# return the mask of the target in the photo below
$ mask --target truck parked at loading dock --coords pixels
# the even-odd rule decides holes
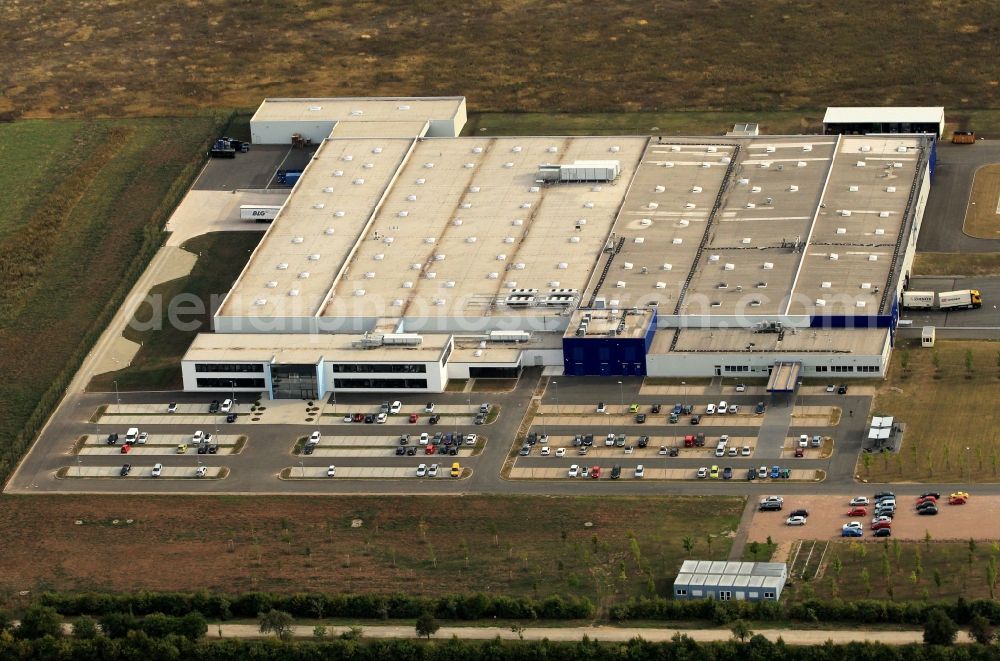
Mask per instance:
[[[282,207],[279,205],[240,205],[240,218],[243,220],[249,220],[261,222],[269,222],[274,220]]]
[[[979,290],[972,289],[938,293],[932,292],[908,291],[902,292],[902,309],[937,309],[941,310],[962,309],[979,309],[982,305],[982,298]]]

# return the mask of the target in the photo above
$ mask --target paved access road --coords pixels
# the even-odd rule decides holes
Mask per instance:
[[[1000,240],[973,238],[963,233],[963,226],[976,170],[983,165],[1000,162],[1000,141],[980,141],[973,145],[955,145],[939,142],[937,166],[932,182],[918,243],[918,251],[929,252],[1000,252]]]

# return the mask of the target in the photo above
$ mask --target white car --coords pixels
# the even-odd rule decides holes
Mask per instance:
[[[386,423],[387,419],[387,414],[383,412],[384,413],[379,413],[376,418],[376,423],[381,424],[382,424]]]
[[[640,479],[644,477],[644,465],[640,464],[635,467],[634,478]]]
[[[199,478],[205,477],[207,473],[207,467],[203,466],[199,466],[196,471],[195,476]]]
[[[335,477],[336,472],[336,468],[334,465],[330,465],[328,468],[327,472],[327,476],[330,477]]]
[[[417,466],[416,472],[416,477],[422,477],[426,476],[427,472],[427,465],[422,463]]]
[[[549,436],[547,434],[543,434],[539,437],[538,442],[539,444],[543,445],[547,444],[549,440]]]
[[[168,402],[167,412],[170,413],[175,413],[177,409],[177,403],[175,402],[170,402],[169,404]]]
[[[309,438],[308,443],[313,445],[318,444],[321,438],[321,432],[318,430],[312,432]]]
[[[832,384],[828,384],[825,389],[826,393],[831,393],[835,391],[835,386]]]
[[[574,464],[569,467],[568,473],[568,477],[574,478],[579,476],[580,470],[578,465]]]
[[[731,404],[728,409],[728,413],[731,414],[738,414],[739,410],[739,405],[737,404]]]
[[[869,498],[862,496],[858,497],[855,497],[850,500],[849,505],[852,506],[869,506],[870,502]]]
[[[779,496],[767,496],[761,499],[760,504],[770,503],[775,502],[783,504],[783,497]]]
[[[556,457],[564,457],[566,453],[566,448],[558,448],[556,451]]]
[[[435,409],[435,406],[433,402],[428,402],[425,407],[424,412],[427,413],[433,413]]]
[[[739,450],[740,449],[734,446],[728,449],[728,453],[730,457],[734,457],[738,456]]]
[[[151,476],[154,477],[160,477],[163,467],[161,463],[155,463],[152,469]]]
[[[702,479],[703,479],[707,478],[708,474],[708,469],[705,467],[703,467],[698,469],[697,474],[697,478]]]
[[[550,448],[548,447],[543,447],[540,452],[541,457],[542,456],[549,456],[550,454]]]
[[[740,384],[737,384],[735,390],[740,393],[745,392],[746,388],[746,385],[742,383],[738,383]]]
[[[342,419],[342,422],[346,423],[350,423],[353,419],[351,413],[346,413]]]
[[[872,522],[871,520],[872,525],[879,524],[877,523],[888,522],[890,523],[894,520],[891,516],[877,516],[873,517]]]
[[[728,403],[724,400],[718,404],[717,408],[717,412],[719,415],[723,415],[727,413],[728,407]]]
[[[634,451],[634,447],[630,445],[624,448],[624,454],[627,455],[632,455]]]
[[[402,405],[400,401],[393,401],[390,407],[390,413],[395,414],[400,413]]]
[[[478,440],[478,437],[476,433],[470,433],[466,435],[465,440],[466,445],[475,445]]]
[[[427,432],[422,432],[420,435],[419,440],[419,444],[422,445],[427,445],[429,441],[429,437]]]
[[[604,402],[601,402],[597,405],[596,409],[596,413],[601,414],[605,414],[607,410]]]
[[[201,430],[197,430],[193,435],[191,440],[191,444],[196,445],[200,444],[205,438],[205,433]]]
[[[714,415],[715,413],[715,405],[713,404],[708,404],[706,408],[705,414],[708,415]]]
[[[125,440],[125,444],[134,444],[136,441],[139,434],[139,429],[136,427],[131,427],[126,431]]]
[[[857,521],[852,521],[842,526],[842,529],[851,529],[851,528],[860,530],[864,529],[861,523]]]
[[[741,451],[741,455],[744,456],[750,456],[751,454],[751,447],[748,445],[743,445]]]
[[[427,474],[428,477],[436,477],[438,472],[439,465],[435,463],[428,468]]]
[[[144,445],[147,443],[149,436],[148,432],[140,432],[136,440],[137,445]]]
[[[806,525],[807,519],[805,516],[790,516],[786,521],[786,525],[791,526],[801,526]]]
[[[221,413],[229,413],[233,407],[233,403],[232,399],[226,398],[222,403],[220,409]]]
[[[609,447],[614,446],[615,440],[615,435],[611,433],[609,433],[606,437],[605,442],[605,446]]]
[[[664,456],[668,454],[668,450],[666,446],[660,446],[658,453],[658,455],[663,456]]]
[[[808,447],[809,439],[808,435],[802,434],[804,435],[800,435],[798,442],[798,448],[804,448]]]

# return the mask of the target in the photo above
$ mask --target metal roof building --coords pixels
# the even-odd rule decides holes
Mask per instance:
[[[787,564],[781,563],[723,561],[706,561],[686,560],[682,565],[674,584],[674,599],[716,599],[722,601],[736,600],[757,601],[777,601],[780,597],[787,578]]]
[[[829,135],[843,134],[920,133],[932,133],[939,138],[943,135],[945,128],[944,107],[828,107],[823,122],[824,134]]]

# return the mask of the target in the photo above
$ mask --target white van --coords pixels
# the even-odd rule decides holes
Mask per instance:
[[[135,444],[137,440],[139,433],[139,429],[136,427],[132,427],[127,429],[125,437],[125,444]]]
[[[725,456],[726,452],[727,442],[724,440],[720,440],[717,445],[717,447],[715,452],[715,456],[720,457]]]
[[[717,410],[719,415],[723,415],[727,413],[728,407],[728,403],[724,400],[718,404]]]
[[[705,414],[708,415],[714,415],[715,411],[715,405],[713,404],[708,404],[706,408],[706,410]]]

